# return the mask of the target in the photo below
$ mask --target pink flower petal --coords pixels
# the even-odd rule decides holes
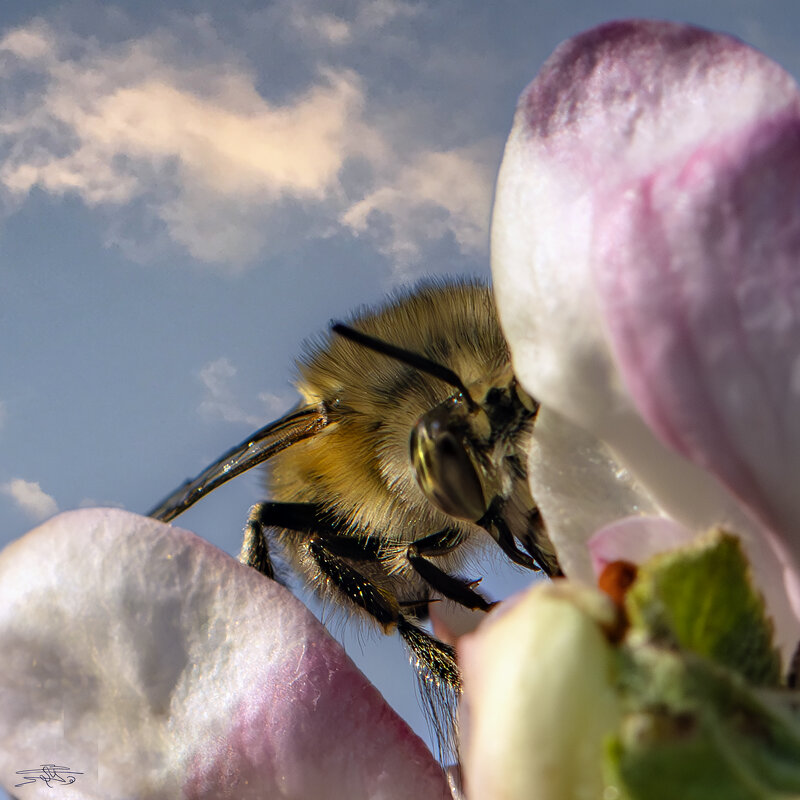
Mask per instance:
[[[504,329],[514,343],[514,361],[518,373],[543,401],[597,434],[617,405],[594,405],[593,400],[626,401],[608,345],[603,309],[598,301],[594,277],[596,218],[611,191],[665,164],[689,157],[708,141],[733,135],[767,117],[782,116],[798,108],[798,95],[792,78],[769,59],[729,37],[671,23],[634,21],[614,23],[597,28],[561,44],[521,97],[499,176],[492,231],[492,267]]]
[[[798,585],[796,555],[764,527],[794,536],[800,516],[800,494],[793,492],[794,454],[800,455],[797,415],[798,291],[798,130],[800,94],[792,78],[768,58],[731,37],[665,22],[623,22],[603,26],[562,44],[522,96],[499,176],[493,223],[492,263],[501,318],[513,353],[515,372],[530,393],[611,448],[610,461],[628,469],[656,509],[698,532],[720,524],[742,536],[769,602],[785,649],[793,649],[797,624],[775,579],[783,574],[787,590]],[[573,486],[575,503],[594,486]]]
[[[16,771],[54,762],[83,773],[70,788],[72,797],[101,798],[363,798],[450,797],[445,776],[424,745],[394,713],[314,617],[290,593],[187,532],[119,510],[93,510],[61,514],[0,553],[0,775],[11,792]],[[50,797],[45,784],[26,788],[25,797]]]
[[[614,352],[636,407],[660,439],[695,463],[716,475],[772,529],[783,533],[796,558],[800,553],[800,496],[794,480],[800,466],[800,180],[800,113],[794,110],[779,117],[770,117],[743,131],[698,147],[692,155],[659,167],[628,186],[619,187],[598,212],[597,278]]]
[[[684,546],[697,535],[667,518],[653,517],[631,517],[616,522],[598,530],[588,542],[595,576],[599,576],[606,566],[617,561],[627,561],[637,565],[642,564],[655,555]]]

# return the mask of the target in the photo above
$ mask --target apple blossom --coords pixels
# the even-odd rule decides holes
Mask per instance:
[[[310,798],[450,798],[446,777],[423,743],[391,709],[309,611],[286,590],[188,532],[120,510],[104,509],[63,513],[8,546],[0,555],[0,781],[8,791],[28,798],[52,796],[43,779],[15,790],[26,779],[16,772],[53,764],[81,773],[63,793],[70,798]]]
[[[706,610],[701,598],[707,593],[723,598],[707,626],[762,654],[773,681],[781,669],[770,643],[774,629],[785,659],[798,643],[800,494],[795,487],[800,448],[800,93],[792,77],[765,56],[731,37],[672,23],[633,21],[608,24],[571,39],[558,48],[520,99],[498,179],[491,242],[495,291],[517,378],[541,404],[529,464],[530,482],[567,577],[592,582],[603,565],[618,559],[649,565],[651,556],[719,526],[739,536],[770,615],[764,620],[758,596],[732,613],[729,598],[752,597],[742,570],[731,587],[706,585],[719,562],[696,565],[689,585],[677,569],[669,602],[650,584],[635,581],[639,621],[620,647],[597,638],[603,626],[576,588],[564,590],[555,606],[551,591],[537,588],[494,623],[491,617],[462,650],[466,703],[467,790],[504,798],[642,797],[765,797],[797,792],[800,725],[779,703],[750,689],[742,678],[763,673],[719,660],[730,649],[689,636],[652,647],[672,627],[657,615],[667,602],[681,606],[674,619],[694,620]],[[522,718],[502,703],[483,700],[498,685],[515,700]],[[508,663],[525,666],[523,679],[511,683]],[[572,636],[572,644],[552,651],[547,638],[561,640]],[[604,776],[596,756],[603,740],[607,745]],[[595,648],[580,670],[574,657]],[[680,730],[680,719],[691,720],[692,730]]]
[[[648,559],[636,569],[617,572],[624,580],[618,592],[605,578],[620,561],[605,571],[601,583],[610,589],[608,596],[572,580],[541,584],[503,606],[460,645],[465,692],[462,740],[467,796],[509,800],[596,800],[603,797],[624,800],[732,800],[752,800],[796,796],[800,790],[800,719],[795,694],[781,688],[781,661],[763,599],[755,588],[738,538],[717,530],[676,549]],[[663,520],[662,532],[675,523]]]
[[[492,232],[492,266],[501,319],[520,381],[546,408],[531,462],[532,487],[568,575],[587,578],[592,574],[585,542],[598,527],[630,514],[665,514],[697,533],[719,524],[741,536],[770,605],[784,651],[789,653],[797,641],[797,623],[786,602],[796,594],[800,497],[794,484],[800,458],[800,396],[797,379],[800,338],[800,91],[790,76],[767,57],[731,37],[671,23],[636,21],[608,24],[571,39],[556,50],[520,100],[498,180]],[[572,465],[571,436],[609,461],[604,480]],[[598,493],[607,506],[601,515],[573,511]],[[620,503],[615,511],[614,479],[622,475]]]

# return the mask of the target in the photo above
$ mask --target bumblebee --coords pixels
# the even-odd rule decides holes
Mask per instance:
[[[263,427],[182,486],[148,514],[168,523],[226,480],[267,461],[267,501],[251,508],[239,559],[268,577],[274,577],[273,555],[293,569],[322,599],[366,617],[387,633],[398,632],[409,649],[430,703],[446,703],[461,691],[454,651],[422,627],[430,603],[445,598],[471,609],[489,610],[491,603],[475,589],[479,581],[462,576],[468,560],[487,547],[499,547],[515,564],[553,576],[561,574],[544,523],[528,488],[525,453],[539,406],[515,380],[490,288],[474,281],[428,283],[392,296],[383,307],[357,312],[347,324],[333,323],[330,333],[311,342],[297,363],[300,403],[284,417]]]

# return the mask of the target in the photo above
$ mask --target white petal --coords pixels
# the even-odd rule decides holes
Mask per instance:
[[[748,138],[757,128],[800,119],[800,97],[792,77],[765,56],[729,37],[669,23],[632,22],[607,24],[561,45],[521,98],[498,181],[492,232],[492,266],[502,323],[512,350],[515,371],[530,394],[610,446],[612,470],[625,465],[658,510],[697,532],[719,525],[742,535],[767,592],[784,647],[793,648],[796,626],[775,578],[798,564],[764,528],[764,519],[800,520],[800,504],[792,482],[797,464],[770,459],[781,423],[793,426],[800,413],[782,413],[792,389],[784,358],[765,362],[781,370],[785,381],[763,381],[766,391],[734,393],[752,380],[742,372],[740,385],[730,381],[731,348],[712,370],[718,338],[681,337],[676,326],[684,295],[718,284],[736,246],[725,239],[726,227],[705,227],[699,239],[706,248],[690,247],[693,223],[704,223],[694,198],[712,198],[719,172],[697,171],[670,194],[650,191],[660,174],[685,177],[684,165],[700,164],[704,156]],[[765,238],[756,235],[751,259],[741,285],[772,293],[770,302],[752,304],[753,294],[739,301],[762,314],[800,296],[793,288],[799,260],[783,258],[797,240],[792,218],[786,226],[766,226]],[[701,415],[734,408],[732,448],[711,451],[685,446],[686,409],[698,412],[691,432],[705,434],[714,447],[724,441]],[[748,221],[740,230],[755,234],[759,216],[783,222],[783,215],[769,198],[770,170],[750,206],[723,210],[720,220],[735,219],[740,210]],[[705,322],[719,322],[730,294],[723,282],[716,311],[714,292],[699,292],[700,301],[688,307],[698,333]],[[794,359],[793,335],[785,340],[748,339],[739,349],[741,364],[748,368],[747,350]],[[747,411],[756,401],[779,408],[773,427],[747,426]],[[772,517],[761,509],[757,523],[740,505],[755,496],[770,498]],[[793,167],[787,168],[786,217],[797,217]],[[664,341],[708,347],[694,373],[691,348],[669,352]],[[762,268],[759,252],[771,259],[767,281],[747,281]],[[780,319],[754,328],[756,338],[779,330]],[[593,486],[575,485],[572,494],[576,506]],[[732,453],[758,472],[756,478],[741,471]],[[800,451],[791,434],[784,444],[793,459]],[[737,167],[740,174],[757,181],[760,173]],[[687,224],[666,226],[662,214]],[[562,490],[562,505],[570,506],[568,488]],[[703,390],[711,402],[695,402]],[[743,150],[745,162],[756,149]],[[750,197],[742,183],[741,199]]]
[[[610,625],[616,612],[606,596],[566,581],[536,585],[500,614],[492,613],[476,633],[461,640],[459,654],[465,689],[466,712],[462,723],[466,789],[469,797],[497,800],[596,800],[603,794],[602,757],[605,737],[616,726],[621,711],[611,682],[612,652],[598,621]]]
[[[0,556],[0,774],[11,792],[15,771],[53,762],[83,773],[70,788],[72,797],[99,798],[337,798],[450,797],[443,772],[419,739],[398,718],[311,614],[286,590],[189,533],[127,512],[109,509],[64,513],[7,547]],[[44,785],[24,797],[52,797]]]
[[[532,493],[547,525],[549,535],[556,548],[560,564],[567,576],[593,584],[595,576],[587,543],[597,529],[623,517],[634,515],[653,515],[658,513],[658,508],[644,488],[634,480],[630,473],[615,460],[606,446],[586,431],[551,409],[543,406],[537,416],[529,454],[528,471]]]

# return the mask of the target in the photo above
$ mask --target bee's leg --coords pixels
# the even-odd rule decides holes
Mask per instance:
[[[517,547],[513,536],[502,514],[504,501],[500,496],[496,496],[490,504],[486,513],[477,523],[491,535],[511,561],[534,571],[542,569],[533,557],[527,553],[522,551]]]
[[[421,597],[414,600],[403,600],[399,602],[401,610],[407,618],[415,621],[426,620],[430,617],[429,608],[432,599],[429,597]]]
[[[370,615],[387,630],[395,626],[401,614],[399,602],[343,559],[377,562],[379,547],[377,538],[368,539],[341,533],[334,522],[319,506],[309,503],[292,503],[267,502],[255,505],[251,511],[239,560],[258,569],[265,559],[270,566],[265,528],[279,528],[297,535],[299,545],[307,550],[322,575],[329,581],[331,587]]]
[[[436,566],[424,556],[433,556],[444,555],[459,546],[463,541],[463,534],[455,529],[445,529],[419,539],[408,546],[406,556],[413,569],[426,583],[443,596],[467,608],[487,611],[493,606],[482,595],[474,590],[474,583],[448,574]]]
[[[373,540],[365,540],[346,535],[332,536],[311,535],[309,549],[318,567],[337,589],[381,624],[387,633],[395,627],[408,648],[418,676],[421,697],[427,708],[429,718],[437,734],[441,757],[446,761],[452,760],[453,754],[448,745],[453,742],[456,725],[455,704],[461,689],[461,681],[453,648],[437,639],[415,624],[403,610],[395,597],[382,589],[344,561],[334,550],[355,559],[360,546],[360,558],[374,562],[379,549]]]
[[[461,679],[457,668],[454,648],[440,641],[404,617],[398,620],[398,631],[415,658],[417,668],[422,669],[436,679],[441,681],[456,692],[461,692]]]
[[[269,553],[268,539],[264,531],[268,528],[281,528],[307,534],[321,533],[334,536],[340,535],[330,521],[326,520],[319,506],[308,503],[294,503],[264,502],[252,506],[245,529],[243,540],[238,559],[242,563],[252,567],[269,578],[275,579],[274,569]]]
[[[307,541],[308,551],[322,574],[327,578],[332,586],[351,602],[366,612],[388,632],[398,623],[402,616],[397,599],[343,560],[340,556],[332,551],[328,537],[312,534]],[[350,537],[339,537],[343,539]]]
[[[343,534],[331,535],[312,534],[308,541],[309,550],[320,570],[340,592],[375,619],[387,632],[396,627],[409,650],[426,683],[432,683],[440,691],[451,691],[460,692],[461,684],[453,648],[441,642],[416,625],[402,609],[401,603],[394,597],[347,563],[343,559],[375,561],[379,553],[379,544],[375,538],[367,540]]]
[[[445,693],[461,691],[461,683],[453,648],[443,643],[412,622],[408,615],[404,613],[398,600],[345,561],[343,557],[373,561],[378,552],[378,547],[374,540],[364,540],[345,535],[336,536],[312,534],[308,541],[308,548],[321,573],[325,575],[337,590],[376,620],[387,633],[396,628],[410,652],[420,675],[420,681],[443,696],[439,700],[440,705],[446,705]]]
[[[379,559],[381,545],[376,538],[366,539],[340,534],[328,535],[312,535],[309,541],[310,550],[320,570],[353,602],[371,615],[387,630],[395,626],[419,665],[455,690],[461,689],[453,650],[417,626],[412,620],[416,613],[413,609],[430,600],[400,602],[341,559],[375,562]],[[455,586],[454,594],[468,586],[467,582],[453,578],[423,559],[419,559],[438,574],[443,576]],[[472,591],[485,604],[485,600]]]
[[[333,521],[314,504],[266,502],[252,508],[241,553],[247,552],[256,562],[244,561],[254,566],[262,554],[268,557],[264,527],[277,527],[297,533],[320,571],[340,593],[371,616],[386,630],[395,626],[421,665],[456,687],[458,675],[452,650],[412,623],[397,600],[345,561],[379,561],[381,544],[377,537],[364,538],[340,532]],[[442,576],[455,587],[453,593],[470,592],[484,605],[486,601],[470,589],[468,583],[451,577],[420,556],[420,552],[430,555],[444,554],[460,544],[463,538],[458,531],[450,529],[423,538],[409,548],[410,557],[417,563],[425,562],[421,569],[435,576],[434,581]]]
[[[455,745],[457,726],[456,708],[462,686],[454,649],[436,639],[425,631],[402,616],[398,621],[398,631],[410,653],[418,680],[421,699],[425,707],[428,719],[435,733],[439,751],[439,758],[442,764],[457,762],[458,756]]]
[[[269,553],[269,548],[264,529],[266,525],[262,518],[265,504],[255,504],[250,510],[244,532],[243,539],[238,559],[241,563],[252,567],[270,579],[274,579],[274,569]]]

